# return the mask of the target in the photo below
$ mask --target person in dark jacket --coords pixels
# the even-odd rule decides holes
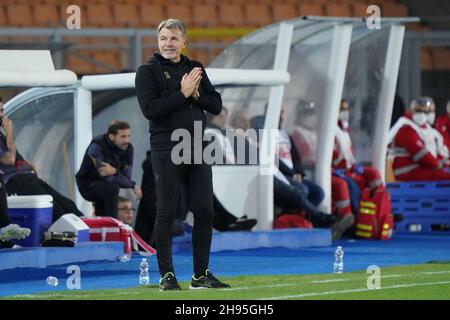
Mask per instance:
[[[132,173],[134,149],[130,142],[130,125],[126,122],[114,120],[110,125],[106,134],[94,138],[88,147],[79,170],[76,175],[76,182],[81,195],[87,200],[94,202],[95,212],[95,216],[108,216],[117,217],[118,213],[118,198],[120,188],[131,188],[139,201],[143,193],[140,188],[131,178]]]
[[[139,202],[134,229],[139,236],[147,243],[152,246],[154,246],[154,237],[153,233],[156,216],[156,193],[155,186],[152,163],[151,162],[151,151],[147,151],[147,155],[142,164],[142,171],[143,173],[141,183],[142,197]]]
[[[157,213],[155,225],[155,238],[159,271],[161,275],[159,290],[179,290],[180,288],[176,279],[172,258],[172,225],[175,218],[182,183],[186,179],[195,222],[192,235],[194,272],[190,288],[221,288],[229,286],[216,279],[209,270],[209,258],[212,235],[213,195],[211,166],[202,161],[198,161],[197,155],[203,155],[204,144],[194,142],[199,140],[203,141],[203,131],[206,123],[205,110],[218,115],[223,107],[220,95],[213,87],[201,63],[189,59],[180,52],[186,45],[186,28],[181,21],[174,19],[167,19],[159,25],[157,33],[159,51],[145,64],[138,68],[135,81],[137,96],[143,115],[149,120],[150,130],[151,159],[155,180],[157,199]],[[171,139],[173,133],[186,132],[192,139],[187,148],[180,150],[184,160],[180,162],[174,148],[179,143]]]
[[[26,195],[51,195],[53,199],[53,211],[52,218],[54,222],[66,213],[73,213],[80,217],[84,214],[79,210],[74,202],[70,199],[65,197],[43,180],[38,177],[37,171],[34,166],[23,157],[17,149],[14,140],[13,125],[13,121],[5,115],[3,105],[0,97],[0,169],[3,173],[3,182],[7,194]]]

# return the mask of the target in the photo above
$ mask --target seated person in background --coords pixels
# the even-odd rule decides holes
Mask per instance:
[[[133,222],[135,209],[133,207],[131,200],[127,198],[119,196],[118,199],[118,214],[117,219],[130,226],[132,226]]]
[[[443,136],[444,142],[444,143],[449,151],[450,149],[450,99],[447,103],[446,108],[446,113],[439,115],[436,120],[435,127],[437,131],[439,131],[442,136]]]
[[[15,246],[10,240],[17,239],[21,239],[26,237],[30,235],[31,230],[27,228],[22,228],[16,224],[10,224],[10,221],[8,213],[7,200],[6,192],[3,183],[3,172],[0,171],[0,249],[11,248]]]
[[[207,124],[205,130],[205,137],[210,141],[214,141],[220,146],[215,150],[219,149],[221,151],[223,158],[222,164],[235,164],[236,162],[234,151],[231,146],[230,142],[226,136],[226,126],[227,120],[228,110],[224,105],[220,114],[216,115],[207,112]]]
[[[142,164],[142,168],[143,172],[141,185],[142,195],[141,199],[139,202],[135,224],[135,231],[147,244],[154,245],[153,232],[156,216],[156,192],[152,165],[151,160],[151,153],[150,149],[147,153],[146,157]]]
[[[376,188],[384,185],[379,171],[375,168],[364,166],[357,164],[352,149],[352,144],[349,132],[350,128],[349,124],[350,114],[348,102],[343,98],[341,102],[338,125],[336,132],[335,143],[333,153],[333,161],[332,161],[334,172],[339,175],[340,171],[346,176],[354,180],[358,185],[361,191],[366,187],[372,188]]]
[[[79,216],[84,216],[78,209],[73,201],[63,196],[44,181],[39,178],[34,167],[27,161],[23,157],[16,149],[13,132],[13,122],[4,115],[4,111],[2,103],[0,101],[0,170],[4,173],[3,177],[7,193],[19,195],[51,195],[53,198],[53,222],[66,213],[73,213]]]
[[[448,171],[450,163],[449,156],[449,151],[446,144],[445,143],[443,135],[436,129],[434,128],[433,127],[435,120],[435,105],[431,104],[430,108],[430,112],[427,115],[427,123],[431,126],[433,134],[434,134],[435,138],[435,150],[438,157],[444,168]]]
[[[225,135],[225,127],[226,127],[228,111],[226,107],[222,107],[221,113],[217,115],[208,115],[208,123],[205,132],[205,136],[214,137],[214,141],[220,146],[215,150],[221,150],[221,154],[223,158],[222,163],[229,164],[235,164],[236,157],[228,139]],[[213,221],[213,227],[219,231],[249,231],[257,224],[257,220],[253,219],[249,219],[246,215],[238,218],[228,211],[220,202],[214,194],[213,203],[214,210]],[[244,131],[250,129],[246,125],[248,115],[238,112],[235,118],[235,124],[240,122]]]
[[[317,146],[317,136],[316,132],[317,128],[317,119],[316,108],[313,102],[305,102],[304,100],[300,100],[296,108],[296,114],[294,124],[295,126],[291,133],[291,137],[298,151],[302,156],[303,163],[308,166],[312,166],[315,165],[315,158]]]
[[[292,183],[297,183],[299,187],[303,190],[304,194],[313,205],[318,206],[322,201],[324,197],[323,189],[318,185],[310,180],[305,178],[306,175],[303,168],[301,155],[290,137],[286,129],[283,128],[285,119],[285,113],[282,108],[280,116],[279,125],[278,144],[276,150],[276,155],[279,160],[279,169],[288,180]]]
[[[330,228],[332,233],[333,240],[340,238],[343,233],[353,225],[354,219],[354,215],[348,215],[345,217],[338,217],[334,215],[320,211],[317,206],[322,201],[324,196],[323,191],[320,187],[312,182],[304,185],[304,180],[300,178],[303,171],[300,167],[301,160],[299,153],[292,155],[292,150],[293,146],[286,131],[281,130],[279,137],[279,145],[278,152],[280,161],[276,161],[277,166],[274,176],[274,201],[276,205],[282,208],[284,213],[291,212],[298,212],[304,210],[314,227],[319,228]],[[279,127],[282,127],[284,112],[280,115]],[[262,129],[256,127],[253,129]],[[261,121],[258,125],[262,125]]]
[[[421,97],[412,101],[410,107],[410,113],[406,113],[404,117],[400,118],[389,132],[389,144],[388,151],[390,156],[393,157],[393,173],[397,181],[427,181],[450,180],[450,173],[446,172],[442,159],[438,152],[434,130],[427,122],[427,115],[433,110],[431,106],[435,104],[432,98],[426,97]]]
[[[245,215],[238,218],[225,209],[218,199],[214,195],[213,204],[214,208],[213,221],[213,228],[219,231],[251,231],[253,227],[257,224],[257,219],[250,219]]]
[[[234,136],[233,150],[236,164],[257,165],[259,160],[258,149],[258,140],[257,131],[248,131],[251,127],[251,122],[250,117],[247,111],[243,110],[236,110],[231,114],[230,119],[230,125],[235,129],[234,133],[235,137]],[[253,132],[254,134],[248,134]]]
[[[300,100],[296,107],[295,126],[290,136],[293,143],[292,144],[301,156],[302,162],[308,166],[314,166],[316,161],[317,140],[317,136],[316,132],[317,128],[317,116],[316,107],[313,102],[308,102],[304,100]],[[351,214],[353,212],[350,199],[350,193],[348,183],[345,178],[332,175],[332,212],[341,217]]]
[[[342,217],[327,213],[321,211],[309,201],[298,185],[291,183],[282,175],[274,175],[274,200],[275,204],[283,209],[283,212],[298,212],[304,210],[307,214],[307,216],[315,228],[330,228],[332,233],[332,239],[335,240],[340,238],[344,232],[352,226],[354,222],[354,216],[350,214]]]
[[[77,186],[83,198],[94,203],[95,211],[96,216],[106,216],[117,217],[117,208],[119,192],[120,188],[131,188],[139,201],[143,193],[140,188],[131,178],[132,174],[134,150],[130,142],[130,125],[126,122],[115,120],[109,125],[107,133],[94,138],[88,147],[85,154],[80,168],[76,175]]]

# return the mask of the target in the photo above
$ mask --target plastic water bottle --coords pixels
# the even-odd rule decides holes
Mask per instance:
[[[139,282],[140,286],[144,286],[149,285],[149,265],[146,258],[142,258],[142,260],[140,264],[140,271]]]
[[[124,255],[120,255],[118,259],[119,259],[119,261],[124,263],[130,261],[131,259],[131,255],[127,254],[122,254]]]
[[[334,273],[343,273],[344,265],[343,261],[344,253],[342,246],[337,246],[335,253],[334,268]]]
[[[53,286],[57,286],[58,284],[58,279],[56,277],[50,276],[48,277],[47,277],[46,281],[48,285]]]

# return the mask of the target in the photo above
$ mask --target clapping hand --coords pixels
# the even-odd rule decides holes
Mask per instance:
[[[196,67],[191,70],[188,74],[184,74],[181,81],[181,91],[186,98],[187,98],[195,94],[198,90],[199,85],[202,78],[202,70],[200,67]]]

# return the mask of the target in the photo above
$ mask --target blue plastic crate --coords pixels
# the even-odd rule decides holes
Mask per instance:
[[[423,182],[417,181],[419,182],[403,182],[387,183],[386,186],[392,196],[408,196],[419,195],[423,197],[428,196],[438,197],[440,196],[444,197],[450,195],[450,181],[442,181],[430,182],[432,181]]]
[[[449,226],[450,224],[450,182],[442,181],[436,182],[400,182],[386,184],[390,194],[393,214],[394,213],[403,215],[404,220],[395,224],[395,233],[402,233],[440,234],[450,234]]]

